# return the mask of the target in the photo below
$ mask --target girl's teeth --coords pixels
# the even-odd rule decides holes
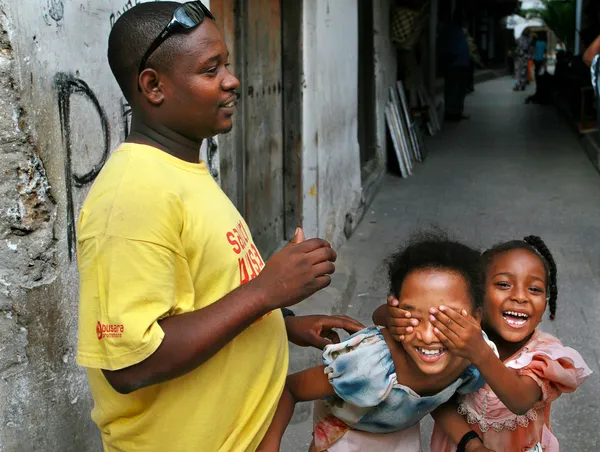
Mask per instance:
[[[526,322],[527,321],[526,319],[520,320],[518,320],[510,318],[505,317],[506,322],[510,325],[515,326],[523,326]]]
[[[510,315],[515,317],[528,318],[528,315],[524,313],[520,313],[512,311],[507,311],[503,314],[508,315]]]
[[[426,355],[436,355],[441,354],[443,350],[441,349],[430,350],[421,348],[418,348],[418,351],[423,354]]]

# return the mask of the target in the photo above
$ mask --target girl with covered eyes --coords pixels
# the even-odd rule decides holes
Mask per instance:
[[[471,425],[474,433],[468,435],[473,438],[480,437],[487,448],[497,451],[559,452],[559,444],[549,425],[551,403],[563,393],[572,392],[592,373],[578,352],[564,345],[556,338],[537,329],[548,306],[551,320],[555,317],[557,296],[556,265],[551,253],[540,237],[530,236],[523,239],[500,244],[483,253],[486,287],[484,301],[483,327],[498,349],[499,357],[492,353],[482,340],[480,322],[465,312],[457,313],[444,305],[430,309],[429,319],[440,342],[453,353],[468,360],[479,369],[487,384],[476,392],[460,396],[436,411],[436,424],[431,445],[432,452],[451,452],[457,450],[455,441],[442,431]],[[388,300],[387,321],[394,339],[408,341],[420,321],[412,318],[412,314],[397,308],[398,302],[392,298]]]
[[[279,451],[280,441],[297,402],[318,400],[314,436],[310,451],[350,452],[357,451],[402,452],[421,452],[419,421],[456,394],[469,394],[485,385],[480,374],[467,360],[450,352],[436,335],[430,322],[424,321],[407,341],[395,342],[385,327],[372,327],[359,331],[340,343],[326,346],[323,355],[323,364],[289,376],[274,419],[258,451]],[[483,293],[483,279],[480,253],[476,250],[438,234],[422,234],[389,258],[388,265],[390,293],[399,298],[401,306],[426,320],[430,309],[438,306],[442,302],[458,312],[467,312],[476,323],[480,319]],[[449,432],[451,438],[459,442],[464,432],[472,430],[466,426]],[[468,451],[488,452],[480,440],[470,442]],[[485,334],[480,332],[485,345]]]

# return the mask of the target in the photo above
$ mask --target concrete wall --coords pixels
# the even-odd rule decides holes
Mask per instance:
[[[377,101],[376,107],[377,121],[377,145],[379,161],[381,162],[380,171],[385,171],[387,160],[387,126],[385,120],[385,106],[389,98],[389,88],[395,86],[397,79],[397,54],[396,49],[391,40],[390,29],[390,14],[392,6],[395,2],[394,0],[380,0],[374,3],[374,46],[375,70]]]
[[[304,75],[302,131],[303,140],[302,169],[303,195],[303,226],[309,236],[319,235],[329,240],[336,246],[340,245],[356,226],[361,217],[365,202],[360,163],[360,154],[357,136],[358,80],[358,9],[356,0],[305,0],[303,15],[303,71]],[[389,12],[394,0],[382,0],[373,4],[375,87],[376,85],[377,166],[371,179],[378,179],[386,171],[387,135],[384,112],[386,102],[389,96],[389,88],[396,82],[396,50],[391,42],[389,28]]]
[[[87,452],[101,449],[98,431],[90,419],[92,404],[84,372],[75,364],[78,293],[74,236],[77,214],[91,183],[109,154],[125,136],[124,102],[106,61],[107,38],[112,25],[121,13],[140,0],[0,0],[0,184],[0,452],[44,450]]]
[[[334,1],[304,0],[303,49],[303,66],[304,77],[302,134],[303,138],[303,225],[308,236],[319,235],[337,246],[345,240],[344,229],[349,217],[356,217],[361,201],[360,159],[357,132],[357,92],[358,78],[357,5],[356,0],[338,0]]]

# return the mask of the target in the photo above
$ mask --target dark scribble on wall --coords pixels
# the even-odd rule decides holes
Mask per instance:
[[[54,85],[58,95],[58,105],[62,138],[66,153],[65,164],[65,179],[67,199],[67,237],[69,260],[75,252],[76,240],[75,219],[72,186],[81,187],[90,183],[96,178],[105,163],[110,151],[110,126],[105,112],[95,95],[86,82],[70,74],[58,73],[54,79]],[[83,97],[90,102],[101,123],[103,144],[103,151],[100,160],[84,174],[78,174],[73,171],[72,166],[73,145],[71,131],[71,99],[74,95]]]

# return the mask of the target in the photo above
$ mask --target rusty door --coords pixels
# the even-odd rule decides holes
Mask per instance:
[[[221,177],[223,188],[243,214],[252,232],[253,237],[262,254],[267,258],[284,240],[284,165],[283,142],[282,61],[282,26],[280,0],[211,0],[211,9],[217,18],[217,23],[223,31],[230,53],[231,69],[240,80],[241,101],[234,122],[233,133],[219,137],[222,169]]]

